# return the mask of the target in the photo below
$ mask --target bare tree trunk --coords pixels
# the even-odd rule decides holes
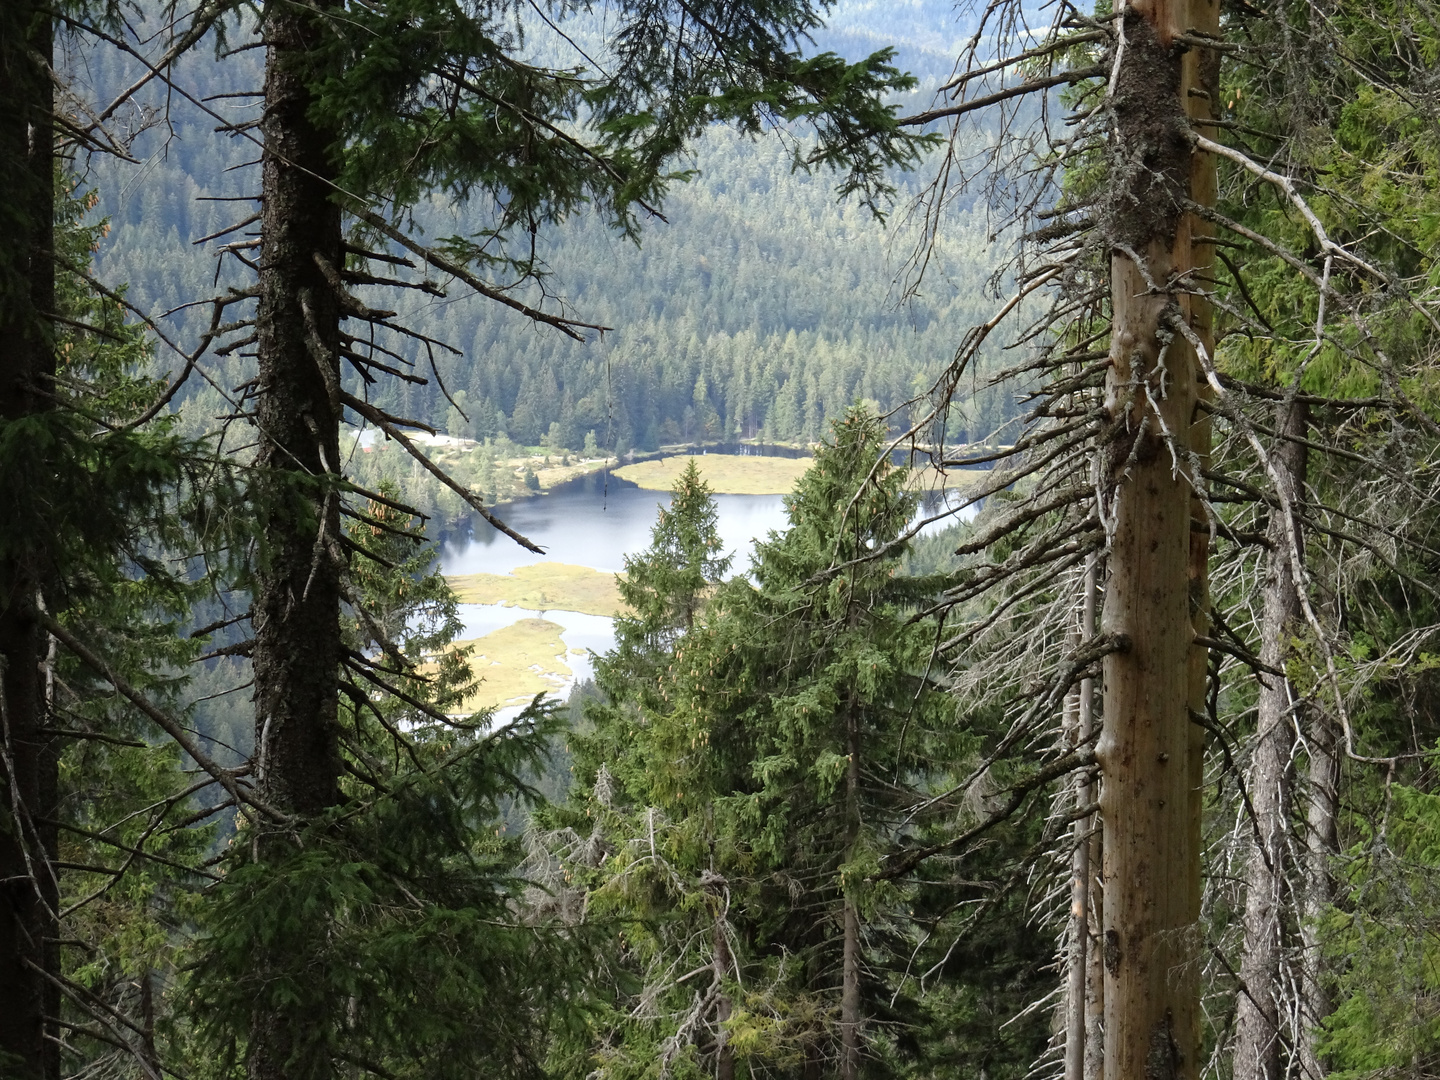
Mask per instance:
[[[1334,900],[1334,884],[1330,869],[1330,860],[1338,851],[1337,817],[1340,762],[1337,733],[1329,717],[1314,708],[1309,730],[1308,807],[1305,883],[1301,929],[1304,958],[1302,970],[1302,1014],[1307,1030],[1298,1043],[1303,1076],[1308,1080],[1318,1080],[1328,1073],[1328,1064],[1318,1053],[1316,1034],[1334,1007],[1324,980],[1317,923]]]
[[[1286,878],[1284,860],[1290,805],[1290,771],[1295,742],[1295,690],[1283,676],[1262,676],[1254,750],[1247,786],[1255,814],[1245,875],[1244,948],[1240,968],[1242,988],[1237,1005],[1236,1041],[1233,1067],[1236,1080],[1276,1080],[1281,1074],[1279,991]],[[1284,512],[1278,508],[1271,512],[1268,534],[1271,542],[1261,630],[1261,661],[1282,670],[1292,651],[1289,642],[1302,614],[1292,540],[1299,543],[1298,526],[1294,538]],[[1308,427],[1308,408],[1296,400],[1279,404],[1276,419],[1281,440],[1272,455],[1277,481],[1291,504],[1303,494],[1308,462],[1304,440]]]
[[[270,4],[262,30],[267,48],[263,157],[262,254],[257,324],[259,362],[257,487],[263,545],[253,598],[256,774],[266,801],[303,819],[337,803],[340,765],[337,723],[338,670],[341,658],[339,494],[334,483],[339,467],[339,296],[326,277],[339,271],[343,257],[340,206],[332,199],[337,135],[319,128],[310,115],[312,99],[301,64],[320,39],[315,5]],[[326,1019],[262,1005],[252,1023],[250,1074],[255,1080],[284,1080],[301,1074],[310,1080],[330,1072],[322,1043],[302,1038],[306,1026],[326,1023]],[[279,836],[261,843],[261,857],[285,844],[291,841]],[[259,950],[256,957],[262,987],[270,959]],[[318,1047],[307,1055],[298,1049],[304,1044]]]
[[[29,1080],[55,1080],[59,1077],[58,1030],[52,1019],[59,1011],[58,993],[44,974],[58,972],[56,851],[55,814],[58,783],[58,743],[46,733],[47,706],[43,670],[47,643],[38,616],[43,580],[37,538],[14,535],[0,564],[0,809],[0,1072]],[[0,184],[0,400],[0,425],[26,420],[49,409],[45,399],[32,391],[48,389],[56,368],[48,315],[55,310],[52,97],[53,28],[48,7],[29,0],[13,0],[0,15]],[[13,481],[40,485],[42,476],[23,476]],[[38,502],[41,492],[25,494]]]
[[[733,964],[726,935],[723,908],[717,911],[714,929],[714,977],[717,983],[723,981],[729,974]],[[717,1036],[716,1080],[734,1080],[735,1073],[734,1049],[729,1045],[728,1034],[722,1027]],[[728,995],[721,993],[716,1010],[717,1023],[722,1024],[729,1019],[732,1013],[732,1005]]]
[[[1089,886],[1089,929],[1091,944],[1087,952],[1086,981],[1086,1040],[1083,1067],[1083,1080],[1102,1080],[1104,1073],[1104,1052],[1105,974],[1101,944],[1103,937],[1104,910],[1103,901],[1103,882],[1098,871],[1103,865],[1103,833],[1101,820],[1097,815],[1089,844],[1090,881]]]
[[[1086,815],[1075,820],[1073,829],[1071,922],[1069,931],[1070,953],[1068,957],[1065,1065],[1065,1080],[1086,1080],[1087,1043],[1089,1031],[1090,934],[1091,856],[1091,835],[1095,826],[1094,815]],[[1079,746],[1089,740],[1093,731],[1093,680],[1085,678],[1076,693],[1073,744]],[[1093,555],[1085,572],[1079,638],[1083,643],[1095,637],[1097,570]],[[1088,774],[1079,775],[1076,785],[1076,803],[1079,808],[1087,807],[1094,799],[1093,784]]]
[[[841,1007],[842,1055],[840,1075],[843,1080],[855,1080],[859,1075],[859,1034],[860,1010],[859,975],[860,962],[859,951],[859,919],[855,901],[847,896],[845,900],[844,916],[843,982]]]
[[[1111,367],[1107,377],[1107,407],[1118,428],[1106,468],[1113,497],[1109,576],[1104,608],[1104,629],[1128,638],[1131,647],[1104,660],[1104,728],[1097,754],[1103,773],[1104,866],[1105,1074],[1107,1080],[1168,1080],[1197,1077],[1200,1048],[1197,926],[1200,902],[1199,793],[1203,745],[1190,713],[1204,707],[1207,654],[1194,638],[1207,628],[1208,529],[1192,524],[1197,467],[1208,453],[1208,429],[1197,423],[1200,369],[1186,329],[1208,348],[1211,314],[1189,294],[1202,287],[1189,277],[1207,256],[1209,245],[1194,245],[1196,220],[1184,211],[1184,199],[1214,200],[1213,163],[1195,158],[1187,136],[1193,101],[1208,91],[1209,52],[1175,45],[1178,34],[1218,33],[1218,5],[1211,0],[1146,1],[1123,15],[1124,45],[1115,85],[1112,186],[1104,216],[1113,244]]]
[[[1186,884],[1191,926],[1195,927],[1194,949],[1200,949],[1199,928],[1202,900],[1201,853],[1203,841],[1203,792],[1205,768],[1205,730],[1201,723],[1209,710],[1210,650],[1192,646],[1189,657],[1189,851],[1193,853]],[[1211,603],[1209,585],[1209,561],[1213,538],[1210,512],[1200,478],[1196,478],[1191,491],[1190,551],[1188,573],[1191,623],[1195,637],[1209,637],[1211,630]],[[1193,48],[1183,55],[1181,89],[1188,117],[1195,129],[1204,130],[1217,111],[1220,90],[1220,52]],[[1202,475],[1210,467],[1212,444],[1211,412],[1202,406],[1213,400],[1213,392],[1201,369],[1194,372],[1197,402],[1190,429],[1191,466]],[[1186,219],[1191,281],[1200,284],[1214,279],[1214,226],[1191,214]],[[1183,314],[1206,360],[1214,356],[1213,308],[1201,285],[1185,298]],[[1218,175],[1214,158],[1205,154],[1190,155],[1190,197],[1197,205],[1214,207],[1218,193]],[[1219,0],[1190,0],[1190,27],[1203,36],[1220,36]],[[1199,1074],[1199,1005],[1197,985],[1192,1035],[1197,1059],[1189,1068],[1189,1075]]]
[[[859,915],[855,899],[847,892],[844,898],[841,1018],[841,1034],[842,1040],[840,1074],[841,1080],[857,1080],[860,1069],[860,1026],[861,1016]],[[852,854],[859,837],[859,729],[852,702],[847,721],[848,761],[846,779],[846,810],[848,825],[847,855]]]

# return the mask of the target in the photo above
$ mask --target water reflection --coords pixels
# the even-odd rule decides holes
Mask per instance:
[[[670,493],[647,490],[612,476],[597,473],[535,498],[498,506],[497,513],[508,525],[546,550],[544,555],[530,553],[483,521],[477,521],[472,536],[443,544],[440,559],[445,574],[506,573],[520,566],[555,561],[615,572],[623,570],[624,556],[648,548],[658,508],[670,506]],[[734,557],[732,572],[747,571],[753,557],[753,542],[787,526],[782,495],[715,495],[719,529],[725,551]],[[958,517],[967,520],[974,516],[974,507],[961,509],[966,501],[961,490],[925,491],[917,508],[916,521],[937,516],[947,509],[958,510]],[[941,530],[952,524],[947,517],[924,527],[923,535]]]

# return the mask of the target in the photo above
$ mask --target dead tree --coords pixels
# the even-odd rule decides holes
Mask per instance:
[[[1261,676],[1256,730],[1247,785],[1254,812],[1253,836],[1245,878],[1244,942],[1240,973],[1244,989],[1237,1001],[1236,1042],[1233,1067],[1237,1077],[1276,1080],[1281,1074],[1283,1034],[1280,1018],[1281,953],[1285,945],[1285,910],[1294,874],[1288,874],[1293,759],[1300,712],[1296,689],[1282,673],[1294,650],[1289,643],[1300,630],[1303,618],[1292,552],[1303,552],[1303,544],[1290,544],[1288,533],[1297,526],[1278,508],[1271,511],[1260,659],[1271,671]],[[1303,495],[1307,470],[1308,406],[1291,396],[1276,406],[1276,429],[1281,440],[1272,457],[1291,506]]]
[[[1385,555],[1400,543],[1416,558],[1429,545],[1405,521],[1430,498],[1422,465],[1439,429],[1402,391],[1402,363],[1388,353],[1380,328],[1392,310],[1440,335],[1422,277],[1386,270],[1365,239],[1386,233],[1385,207],[1359,188],[1327,189],[1323,172],[1285,155],[1291,145],[1314,137],[1317,107],[1297,119],[1282,114],[1296,95],[1271,51],[1295,46],[1288,15],[1251,11],[1232,37],[1213,3],[1129,4],[1103,17],[1063,5],[1042,29],[1017,5],[996,0],[981,11],[979,27],[936,106],[904,122],[950,124],[954,142],[918,212],[917,274],[953,191],[980,179],[1017,237],[1011,292],[990,320],[965,332],[952,365],[895,440],[949,468],[993,464],[997,474],[976,496],[1005,495],[959,552],[978,561],[938,603],[970,606],[944,647],[960,694],[1006,704],[1016,719],[1002,749],[1063,745],[1041,733],[1084,668],[1067,668],[1057,633],[1077,601],[1076,559],[1097,550],[1106,558],[1104,614],[1095,637],[1068,650],[1102,657],[1103,732],[1094,752],[1101,768],[1104,988],[1066,1006],[1067,1073],[1082,1065],[1080,1020],[1103,998],[1105,1076],[1198,1076],[1202,991],[1214,999],[1216,1061],[1240,1046],[1273,1076],[1275,1047],[1292,1046],[1315,1068],[1308,1029],[1325,1010],[1312,920],[1328,900],[1326,853],[1333,852],[1337,760],[1393,766],[1358,751],[1347,703],[1377,666],[1348,657],[1336,607],[1310,579],[1305,549],[1318,544],[1343,576],[1369,564],[1423,588],[1413,562]],[[1031,410],[994,451],[947,450],[947,419],[990,338],[1009,320],[1003,340],[1023,358],[980,379],[1014,385]],[[1308,850],[1278,865],[1245,857],[1253,896],[1203,881],[1202,838],[1220,860],[1272,848],[1290,812],[1288,738],[1303,719],[1314,797]],[[1393,507],[1354,487],[1313,503],[1299,447],[1330,469],[1372,470],[1396,487]],[[1351,396],[1301,391],[1307,368],[1320,355],[1369,377],[1375,390]],[[1306,641],[1307,679],[1325,700],[1301,718],[1285,681],[1287,626]],[[1303,307],[1276,315],[1256,300],[1250,262],[1290,275]],[[1214,783],[1239,795],[1233,837],[1203,819],[1201,792]],[[1263,560],[1294,586],[1267,614],[1252,610],[1253,578]],[[1224,715],[1237,685],[1263,683],[1261,733],[1252,741],[1248,718]],[[1393,446],[1360,432],[1365,423],[1404,426],[1413,475],[1389,459]],[[1247,944],[1207,920],[1222,902],[1252,909]],[[1334,26],[1317,13],[1304,35],[1308,53],[1342,54]],[[1330,226],[1308,196],[1317,191],[1375,227]],[[960,124],[984,115],[1001,133],[967,156]],[[1253,72],[1271,96],[1242,116],[1241,93],[1221,90]],[[1245,366],[1266,351],[1288,358],[1283,381]],[[1014,678],[996,669],[1011,661],[1031,673],[1043,649],[1054,677]],[[1084,814],[1074,792],[1053,788],[1055,813]],[[1392,662],[1434,631],[1420,629],[1389,646]],[[1253,970],[1257,994],[1236,1004],[1241,964]],[[1301,925],[1305,972],[1287,971],[1298,945],[1287,926]],[[1073,845],[1047,851],[1074,881]],[[1305,895],[1305,912],[1284,913],[1271,898]],[[1247,741],[1258,795],[1238,765]],[[991,755],[955,791],[978,782]]]
[[[1139,1076],[1196,1077],[1200,1053],[1199,971],[1201,731],[1190,719],[1205,706],[1209,530],[1203,516],[1191,523],[1209,453],[1207,419],[1198,405],[1204,381],[1197,352],[1214,348],[1208,303],[1196,297],[1200,277],[1208,276],[1207,228],[1184,207],[1214,202],[1214,160],[1195,151],[1187,136],[1192,113],[1204,115],[1218,91],[1215,55],[1205,48],[1178,49],[1178,37],[1214,37],[1219,27],[1217,3],[1195,3],[1138,5],[1122,14],[1117,27],[1125,42],[1112,81],[1114,119],[1110,188],[1102,215],[1112,247],[1110,352],[1106,386],[1106,411],[1118,430],[1105,464],[1109,499],[1109,570],[1102,626],[1130,638],[1131,649],[1105,659],[1103,733],[1096,751],[1102,775],[1101,814],[1105,831],[1105,1074],[1108,1080]]]

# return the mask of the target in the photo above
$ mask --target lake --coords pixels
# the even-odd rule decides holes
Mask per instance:
[[[506,574],[518,567],[553,561],[613,572],[623,571],[625,556],[648,548],[659,507],[670,505],[669,493],[647,490],[605,474],[593,474],[537,497],[496,507],[496,514],[512,528],[546,550],[544,556],[527,551],[483,521],[477,522],[471,537],[442,544],[439,566],[446,575],[483,573]],[[574,680],[592,676],[591,652],[602,653],[614,646],[613,628],[609,618],[559,610],[535,611],[501,605],[460,604],[466,639],[482,637],[528,617],[542,617],[564,628],[563,640],[569,652],[564,661],[574,675],[556,690],[563,698]],[[718,516],[718,528],[726,553],[733,556],[732,573],[747,572],[753,555],[753,542],[787,526],[782,495],[714,495]]]
[[[477,522],[471,539],[444,543],[440,553],[441,570],[448,575],[479,573],[506,574],[518,567],[552,560],[615,573],[624,570],[624,556],[648,548],[659,507],[670,505],[669,493],[645,490],[615,477],[598,473],[534,498],[496,507],[496,513],[506,524],[546,550],[544,556],[529,552],[483,521]],[[510,625],[522,618],[541,616],[564,628],[563,640],[571,651],[566,661],[577,680],[592,677],[591,653],[608,651],[615,642],[610,618],[558,610],[539,612],[500,605],[461,604],[466,638],[477,638]],[[718,527],[727,552],[736,555],[731,568],[738,573],[749,567],[754,540],[786,525],[783,496],[717,495]]]

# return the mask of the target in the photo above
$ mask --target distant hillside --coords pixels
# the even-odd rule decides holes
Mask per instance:
[[[469,419],[454,412],[436,387],[391,382],[377,396],[394,411],[476,439],[503,433],[517,442],[578,448],[590,431],[606,449],[646,448],[696,439],[810,441],[824,433],[826,421],[857,398],[889,411],[929,386],[967,327],[987,313],[986,282],[994,270],[983,207],[956,205],[920,298],[903,304],[892,285],[911,249],[904,227],[880,224],[854,203],[836,204],[833,176],[796,172],[790,163],[804,135],[748,140],[716,129],[695,148],[696,179],[674,187],[664,209],[668,222],[649,221],[639,249],[583,215],[541,234],[536,247],[551,273],[544,286],[553,306],[615,330],[582,346],[454,287],[443,300],[408,293],[398,298],[410,326],[463,352],[436,352],[437,370]],[[174,98],[169,131],[154,129],[137,141],[143,166],[98,163],[94,177],[114,228],[99,255],[99,270],[110,281],[128,282],[131,298],[156,315],[208,294],[216,271],[211,246],[190,243],[247,216],[250,203],[212,200],[249,195],[258,181],[253,143],[212,133],[216,121]],[[923,80],[905,108],[927,105],[965,35],[948,4],[916,0],[845,0],[814,45],[853,57],[895,43],[900,63]],[[181,71],[196,97],[259,87],[259,53],[251,50],[217,65],[199,56]],[[952,437],[989,433],[1014,411],[1006,401],[982,393],[952,425]],[[199,430],[230,410],[217,390],[200,383],[183,401],[187,427]],[[120,86],[133,75],[110,56],[71,65],[99,88]],[[466,213],[435,204],[417,215],[435,236],[464,230]],[[891,223],[900,223],[929,174],[895,177],[899,191]],[[203,309],[186,309],[167,319],[181,339],[193,341],[209,318]],[[243,357],[211,365],[219,385],[234,386],[248,377]],[[226,116],[249,117],[256,109],[241,98],[212,102]],[[428,357],[409,349],[419,374],[430,375]],[[230,262],[219,282],[246,283]],[[569,30],[583,46],[588,26],[582,19]]]

